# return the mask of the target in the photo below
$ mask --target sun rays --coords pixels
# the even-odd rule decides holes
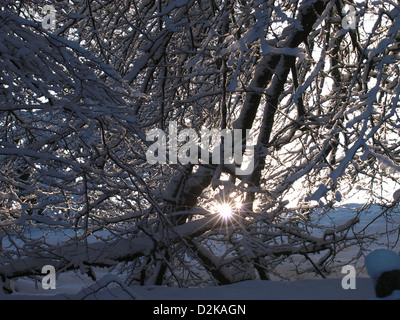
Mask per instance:
[[[234,213],[233,209],[230,204],[226,203],[221,203],[216,205],[217,212],[220,216],[221,218],[226,220],[232,218],[232,217]]]
[[[241,213],[243,209],[242,203],[233,197],[231,197],[224,199],[220,199],[216,201],[211,210],[214,216],[213,229],[219,228],[219,234],[224,230],[227,235],[233,226],[234,229],[241,225],[240,221]]]

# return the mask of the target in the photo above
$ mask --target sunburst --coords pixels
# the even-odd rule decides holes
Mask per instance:
[[[214,227],[218,224],[221,232],[224,228],[227,234],[230,226],[236,229],[238,223],[240,226],[240,215],[243,208],[242,203],[238,201],[238,198],[230,197],[225,197],[224,199],[220,199],[214,204],[213,209],[216,219],[215,220]]]
[[[216,207],[217,211],[221,218],[226,220],[232,218],[234,213],[233,209],[229,203],[220,203],[216,205]]]

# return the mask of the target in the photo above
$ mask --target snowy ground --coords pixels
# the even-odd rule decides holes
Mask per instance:
[[[15,293],[11,295],[0,295],[0,299],[122,299],[165,300],[256,300],[265,299],[272,300],[281,299],[300,300],[361,299],[375,299],[373,284],[366,271],[364,257],[362,256],[355,266],[357,270],[356,289],[343,289],[341,284],[342,280],[341,267],[327,279],[318,278],[314,273],[306,273],[296,277],[294,272],[289,264],[281,266],[279,271],[288,275],[293,281],[245,281],[232,285],[216,287],[192,288],[170,288],[157,286],[145,287],[128,287],[118,278],[103,269],[96,270],[96,274],[99,280],[95,283],[87,276],[72,272],[65,273],[58,276],[55,290],[44,290],[41,286],[40,278],[36,282],[29,279],[19,279],[12,282]],[[355,215],[355,211],[360,205],[348,204],[339,208],[328,217],[324,217],[327,227],[333,223],[339,225]],[[376,220],[367,228],[368,234],[377,234],[392,227],[398,228],[399,221],[398,217],[389,219],[383,216]],[[365,256],[371,251],[378,248],[387,248],[387,243],[395,243],[397,234],[393,234],[392,238],[386,236],[380,237],[378,241],[366,248]],[[378,207],[374,207],[368,213],[360,217],[359,230],[367,226],[370,221],[376,217],[381,211]],[[346,250],[339,255],[338,260],[341,264],[352,259],[357,252],[359,248],[353,250]],[[389,248],[398,254],[400,250],[398,244],[393,248]]]
[[[324,279],[312,280],[312,279],[292,281],[261,281],[254,280],[246,281],[231,285],[216,287],[192,288],[169,288],[161,286],[124,288],[118,284],[114,283],[94,293],[94,286],[84,292],[80,291],[82,284],[78,285],[78,281],[72,278],[72,275],[61,275],[57,282],[58,288],[49,292],[44,290],[39,286],[38,287],[32,286],[32,283],[19,283],[16,288],[22,289],[26,292],[19,292],[12,295],[0,296],[1,299],[78,299],[82,298],[89,299],[125,299],[152,300],[278,300],[282,299],[291,300],[354,300],[374,299],[375,297],[371,281],[369,278],[359,278],[356,282],[356,289],[352,289],[344,290],[341,285],[341,279]],[[106,276],[107,282],[112,278]]]

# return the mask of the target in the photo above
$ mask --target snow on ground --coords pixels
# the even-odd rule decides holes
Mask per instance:
[[[357,279],[356,284],[356,289],[352,289],[344,290],[341,285],[341,279],[321,279],[315,280],[310,279],[293,281],[274,281],[250,280],[230,285],[215,287],[191,288],[174,288],[158,286],[124,288],[118,284],[112,283],[108,287],[93,293],[93,290],[87,290],[88,296],[83,292],[75,292],[81,289],[77,280],[68,279],[74,282],[64,283],[68,277],[61,276],[57,282],[59,287],[51,292],[43,290],[39,287],[34,289],[30,288],[31,293],[23,292],[19,292],[12,295],[6,295],[0,296],[0,299],[78,299],[82,298],[91,300],[94,299],[114,299],[163,300],[282,300],[354,300],[375,299],[373,287],[370,279],[366,278]],[[19,284],[20,288],[28,289],[31,286],[26,283],[23,285]]]
[[[0,295],[0,299],[122,299],[159,300],[273,300],[281,299],[301,300],[362,299],[375,299],[373,281],[368,275],[365,265],[365,257],[370,252],[378,248],[387,248],[389,243],[395,243],[398,233],[391,236],[384,235],[365,249],[365,255],[360,257],[356,265],[357,273],[355,289],[343,289],[341,283],[345,274],[341,274],[341,267],[327,279],[317,278],[316,274],[311,272],[296,276],[291,264],[279,266],[278,271],[286,274],[294,281],[265,281],[257,280],[245,281],[231,285],[215,287],[191,288],[173,288],[160,286],[134,287],[127,287],[121,279],[109,273],[104,269],[95,269],[98,280],[95,284],[88,276],[71,271],[57,276],[56,289],[44,290],[41,286],[40,276],[37,281],[23,278],[11,282],[15,292],[11,295]],[[360,204],[346,204],[323,218],[325,226],[339,225],[354,217]],[[382,215],[366,228],[366,232],[370,235],[377,234],[399,226],[399,220],[397,216],[389,218]],[[355,231],[360,231],[365,227],[383,211],[377,205],[360,217],[360,223]],[[359,248],[342,251],[337,258],[341,266],[347,261],[351,261],[358,252]],[[374,264],[384,270],[385,263],[378,259]],[[395,248],[389,248],[397,254],[400,252],[398,243]]]

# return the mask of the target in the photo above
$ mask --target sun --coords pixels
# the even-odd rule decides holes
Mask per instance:
[[[215,216],[214,224],[213,229],[219,225],[219,233],[223,233],[224,229],[227,234],[230,232],[231,228],[236,229],[236,227],[241,226],[241,220],[240,216],[244,209],[243,205],[238,198],[233,199],[233,197],[229,197],[225,202],[221,199],[214,202],[211,211]]]
[[[231,207],[228,203],[217,204],[217,210],[220,216],[224,219],[228,219],[232,217],[233,215],[233,210]]]

